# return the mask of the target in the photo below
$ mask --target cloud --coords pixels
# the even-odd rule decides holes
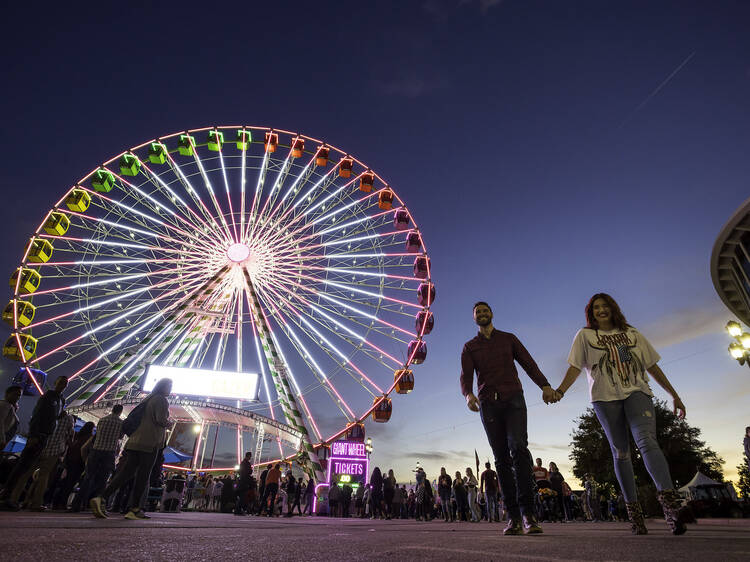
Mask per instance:
[[[706,335],[721,333],[725,322],[730,315],[720,302],[712,302],[698,306],[676,310],[661,317],[657,320],[647,325],[638,328],[647,335],[649,340],[656,349],[662,348],[686,342]]]
[[[422,462],[429,461],[440,461],[460,459],[473,458],[474,456],[473,451],[432,451],[431,452],[419,451],[406,452],[402,454],[399,454],[399,456]]]

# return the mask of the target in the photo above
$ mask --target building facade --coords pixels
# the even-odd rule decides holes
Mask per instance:
[[[746,325],[750,325],[750,199],[747,199],[737,210],[721,230],[713,248],[710,267],[713,284],[720,298],[733,314]]]

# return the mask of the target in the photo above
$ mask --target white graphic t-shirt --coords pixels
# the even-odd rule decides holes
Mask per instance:
[[[591,402],[623,400],[636,391],[641,391],[648,395],[653,396],[648,380],[647,370],[657,363],[660,357],[645,337],[634,328],[629,326],[626,331],[616,330],[604,331],[586,328],[579,330],[574,340],[568,359],[570,365],[587,372]]]

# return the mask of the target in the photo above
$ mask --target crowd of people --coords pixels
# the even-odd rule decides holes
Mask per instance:
[[[3,484],[0,507],[7,510],[27,509],[33,511],[52,509],[77,512],[89,509],[96,517],[106,517],[108,512],[121,512],[129,519],[149,518],[146,511],[161,501],[161,509],[231,512],[237,515],[290,516],[313,515],[315,483],[312,479],[294,475],[290,465],[252,466],[252,452],[247,452],[237,471],[221,475],[195,474],[164,470],[162,452],[169,423],[169,405],[167,399],[172,387],[167,379],[157,384],[151,394],[126,418],[122,418],[122,406],[118,404],[96,424],[88,422],[74,432],[74,418],[66,411],[63,395],[68,379],[59,377],[53,388],[40,397],[32,414],[26,446],[10,470],[0,476]],[[399,484],[392,469],[384,473],[376,466],[366,485],[333,486],[317,513],[334,517],[433,520],[477,522],[484,521],[496,522],[508,519],[497,475],[488,461],[483,472],[475,474],[471,467],[449,474],[444,467],[432,483],[421,466],[413,472],[414,484]],[[537,483],[536,507],[539,520],[604,520],[610,513],[622,519],[621,503],[600,498],[593,478],[587,479],[586,489],[581,498],[572,492],[553,462],[546,469],[539,458],[533,472]],[[19,386],[9,386],[0,405],[0,445],[4,446],[15,434],[18,424],[17,406],[23,389]],[[155,489],[160,492],[155,498],[148,493]]]

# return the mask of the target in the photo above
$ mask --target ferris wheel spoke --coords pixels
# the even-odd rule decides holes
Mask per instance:
[[[228,181],[226,168],[223,153],[223,144],[219,149],[218,153],[221,167],[222,177],[223,179],[229,212],[230,220],[231,218],[233,239],[235,242],[239,242],[240,238],[237,229],[230,191],[229,181]]]
[[[151,183],[158,191],[163,192],[165,199],[171,203],[176,210],[182,210],[188,213],[183,215],[185,222],[190,223],[196,230],[211,231],[217,225],[210,225],[188,204],[163,180],[162,175],[154,172],[145,162],[142,166],[143,172]],[[197,195],[192,191],[192,185],[189,189],[185,182],[179,174],[175,173],[175,168],[177,165],[171,157],[169,159],[169,169],[174,175],[176,179],[185,189],[199,208],[201,208]],[[209,217],[209,222],[212,222]]]
[[[246,225],[246,229],[243,235],[243,240],[248,240],[250,237],[250,232],[255,226],[257,207],[260,202],[261,195],[267,172],[270,152],[266,149],[264,153],[260,168],[258,172],[258,177],[254,193],[250,207],[248,220]]]
[[[313,366],[315,371],[336,397],[336,404],[340,409],[343,407],[342,413],[356,419],[356,415],[346,402],[334,385],[330,378],[325,373],[302,343],[288,324],[284,321],[283,317],[278,309],[272,301],[263,302],[272,313],[279,320],[279,324],[285,332],[287,332],[302,351],[301,356],[308,364]]]
[[[184,288],[179,288],[153,299],[148,300],[127,310],[121,311],[114,311],[109,316],[114,316],[114,318],[110,318],[72,339],[36,358],[37,362],[41,361],[46,358],[65,349],[75,343],[83,339],[88,338],[104,329],[114,325],[124,320],[127,320],[130,316],[180,292],[184,292]],[[57,335],[66,330],[60,330],[50,335]],[[154,314],[159,315],[163,310],[157,310]],[[180,303],[180,300],[175,301]]]
[[[67,213],[80,219],[82,221],[74,226],[94,232],[99,231],[96,226],[87,224],[88,221],[111,228],[108,235],[130,241],[136,240],[135,233],[156,240],[196,250],[207,250],[211,247],[202,242],[198,243],[181,238],[176,238],[157,232],[138,228],[102,218],[88,215],[72,211],[67,211]],[[54,239],[60,236],[53,236]]]
[[[166,229],[173,230],[179,235],[188,239],[191,239],[199,243],[206,243],[190,232],[170,224],[148,213],[143,212],[105,195],[99,192],[82,188],[102,202],[109,205],[109,207],[103,207],[105,211],[110,210],[127,220],[132,220],[137,223],[146,228],[152,225],[158,225]],[[188,223],[187,226],[190,230],[194,229],[194,225]]]
[[[225,214],[221,207],[213,189],[213,187],[204,167],[193,139],[191,135],[187,135],[190,143],[193,147],[193,157],[199,169],[206,188],[209,193],[212,202],[226,234],[226,239],[233,242],[238,241],[233,238],[225,218]]]
[[[85,306],[80,306],[70,311],[48,318],[34,322],[23,328],[23,330],[31,330],[45,324],[63,319],[84,312],[96,309],[111,304],[118,303],[136,295],[140,295],[158,288],[175,284],[181,282],[171,277],[160,282],[135,289],[125,291],[118,294],[117,296],[99,300]],[[67,302],[55,303],[56,304],[72,304],[79,301],[72,300]],[[183,290],[181,285],[179,290]]]
[[[221,226],[217,221],[203,201],[197,191],[192,185],[187,176],[171,154],[167,153],[166,155],[171,168],[185,189],[189,194],[198,207],[208,224],[204,225],[210,232],[221,233],[221,238],[224,243],[231,243],[231,236],[224,236]]]
[[[289,316],[299,327],[307,332],[312,331],[317,336],[318,340],[324,342],[327,347],[334,353],[330,356],[345,370],[344,364],[348,365],[359,375],[359,379],[349,371],[349,373],[355,381],[362,385],[366,381],[382,394],[382,389],[368,377],[355,365],[351,361],[350,357],[345,354],[334,344],[314,327],[305,317],[305,313],[301,310],[296,308],[286,297],[272,289],[269,288],[276,298],[282,300],[287,303],[296,314]],[[347,340],[339,333],[327,326],[323,325],[327,329],[333,334],[345,341],[357,351],[357,346],[352,342]],[[319,320],[312,318],[317,322]],[[312,338],[314,342],[316,338]]]
[[[283,182],[287,175],[292,164],[292,147],[290,147],[288,154],[285,159],[278,172],[275,180],[269,193],[266,197],[263,206],[259,212],[250,233],[250,238],[254,237],[255,232],[260,230],[267,225],[275,202],[281,189]],[[266,216],[266,209],[270,210]]]

